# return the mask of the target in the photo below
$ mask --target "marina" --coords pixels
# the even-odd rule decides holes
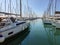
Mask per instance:
[[[10,45],[60,45],[60,38],[59,40],[60,36],[60,29],[55,29],[57,28],[52,25],[43,24],[43,21],[41,19],[37,19],[38,20],[31,21],[30,24],[30,26],[24,31],[20,33],[22,34],[18,34],[13,37],[10,38],[5,41],[4,43],[0,44],[1,45],[7,45],[5,44]]]
[[[0,3],[0,45],[60,45],[60,6],[59,8],[60,1],[58,0],[44,0],[46,1],[40,0],[25,0],[27,1],[23,0],[1,0]],[[45,3],[46,2],[48,3]]]

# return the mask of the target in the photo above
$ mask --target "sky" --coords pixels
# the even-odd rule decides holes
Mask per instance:
[[[30,8],[31,6],[32,11],[34,11],[37,15],[38,16],[43,16],[45,10],[46,11],[47,10],[49,3],[50,0],[28,0],[28,4]],[[53,2],[53,4],[51,6],[51,15],[54,15],[55,10],[58,11],[60,11],[60,0],[56,0],[52,0]],[[23,6],[27,4],[27,0],[22,0],[23,2]],[[56,1],[56,10],[55,7],[55,1]]]
[[[33,11],[38,15],[36,16],[42,16],[44,12],[47,8],[48,6],[49,0],[28,0],[28,4],[29,6],[32,10]],[[27,0],[21,0],[23,1],[23,5],[26,5],[27,4]]]
[[[56,3],[56,10],[60,11],[60,0],[57,0]]]
[[[46,12],[49,2],[49,0],[28,0],[28,6],[30,10],[31,12],[31,10],[36,13],[36,16],[42,16],[44,12],[45,10]],[[18,14],[20,11],[19,12],[20,5],[19,4],[20,0],[17,0],[18,4],[17,2],[17,8],[16,5],[16,0],[10,0],[12,1],[11,8],[12,6],[11,10],[13,10],[10,12],[17,12],[15,11],[16,9]],[[23,15],[26,16],[28,15],[25,15],[25,13],[27,9],[27,0],[22,0],[22,5]],[[0,0],[0,11],[5,11],[5,2],[4,4],[5,0]],[[6,0],[7,4],[6,2],[6,12],[10,10],[8,7],[9,7],[9,0]],[[58,0],[57,7],[56,11],[57,10],[59,10],[60,9],[59,2],[60,4],[60,0]],[[2,3],[1,4],[1,2],[2,2]],[[2,8],[1,9],[1,7],[2,7]]]
[[[0,0],[0,11],[2,11],[2,12],[10,12],[10,0]],[[17,1],[17,7],[16,7],[16,0],[11,0],[11,12],[15,13],[15,12],[18,12],[19,13],[19,8],[20,8],[20,5],[19,5],[20,3],[19,0]],[[6,1],[6,11],[5,11],[5,1]],[[17,11],[14,11],[17,10]],[[17,9],[16,9],[17,8]]]

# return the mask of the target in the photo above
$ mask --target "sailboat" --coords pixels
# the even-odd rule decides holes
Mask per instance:
[[[52,18],[46,14],[47,15],[43,16],[43,23],[46,24],[50,24],[51,26],[52,22],[52,20],[51,22]]]
[[[52,22],[52,18],[53,18],[51,15],[51,10],[52,2],[54,1],[50,0],[49,1],[48,8],[47,9],[44,13],[43,18],[43,23],[46,24],[50,24],[51,26]]]
[[[20,32],[25,30],[29,25],[29,22],[25,21],[21,20],[23,21],[20,21],[13,17],[9,17],[5,19],[0,18],[0,43],[4,42],[6,39]],[[19,10],[21,11],[20,15],[21,16],[22,10],[21,12],[22,9],[23,8],[19,8],[21,9]],[[10,16],[10,13],[2,13],[5,14],[9,14]],[[20,1],[20,6],[21,7],[21,2],[21,0]],[[11,1],[12,0],[10,0],[10,1]],[[21,18],[22,18],[23,17],[21,17]]]

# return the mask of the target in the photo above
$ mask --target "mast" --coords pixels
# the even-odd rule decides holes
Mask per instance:
[[[6,0],[5,1],[5,13],[6,11]]]
[[[11,0],[10,1],[10,14],[11,12]]]
[[[55,0],[55,12],[56,10],[57,0]]]
[[[49,4],[48,11],[48,15],[52,12],[50,12],[52,1],[53,0],[49,0]]]
[[[16,18],[17,16],[18,6],[17,2],[18,4],[17,0],[16,1],[16,11],[15,9],[16,13]]]
[[[49,2],[47,10],[47,15],[49,16],[50,15],[51,17],[51,10],[53,2],[53,0],[49,0]]]
[[[31,14],[30,10],[31,12],[29,5],[28,4],[28,0],[27,1],[27,14],[30,19],[30,12]]]
[[[20,0],[20,17],[22,17],[22,0]]]
[[[0,13],[2,9],[2,1],[0,4]]]

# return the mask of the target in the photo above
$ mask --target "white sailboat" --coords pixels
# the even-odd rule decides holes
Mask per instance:
[[[8,38],[24,30],[29,26],[29,22],[25,21],[19,21],[16,19],[12,17],[11,17],[4,19],[0,18],[0,43],[4,42],[6,38]],[[22,13],[21,11],[20,15]],[[20,11],[22,10],[21,8]],[[21,0],[20,1],[21,3]]]
[[[51,22],[52,19],[51,18],[47,16],[48,17],[43,18],[43,23],[46,24],[52,24],[52,20]]]
[[[53,1],[51,0],[49,0],[48,8],[47,11],[44,12],[43,19],[43,23],[46,24],[52,24],[52,20],[51,11],[50,12],[52,4]]]

